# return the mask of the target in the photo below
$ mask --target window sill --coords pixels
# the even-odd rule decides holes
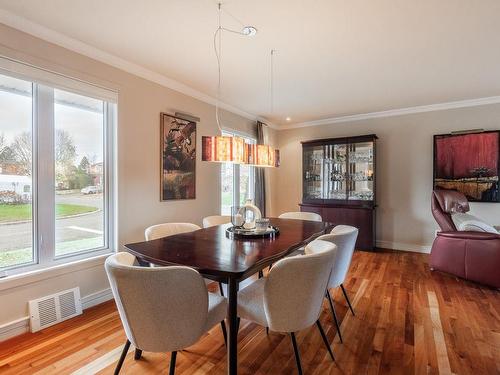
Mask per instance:
[[[104,264],[105,259],[112,253],[108,251],[106,254],[102,254],[80,260],[75,261],[52,266],[20,274],[13,275],[0,279],[0,291],[10,289],[35,283],[62,275],[96,267]]]

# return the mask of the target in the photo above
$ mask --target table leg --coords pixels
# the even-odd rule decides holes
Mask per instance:
[[[228,335],[227,356],[228,366],[228,375],[237,375],[237,339],[238,333],[237,310],[237,298],[239,283],[233,278],[229,278],[228,283],[228,311],[227,315],[229,332]]]

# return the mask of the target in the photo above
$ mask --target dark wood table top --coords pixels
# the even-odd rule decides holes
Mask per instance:
[[[227,238],[225,230],[232,224],[226,224],[149,241],[124,245],[127,249],[141,260],[160,265],[183,265],[195,268],[206,277],[216,280],[223,281],[230,277],[240,280],[248,277],[317,237],[330,231],[334,227],[332,223],[286,219],[270,218],[272,225],[279,227],[281,233],[274,238],[235,240]]]

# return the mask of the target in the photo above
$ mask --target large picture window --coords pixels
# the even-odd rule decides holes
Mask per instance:
[[[76,92],[28,79],[22,75],[0,71],[0,272],[7,275],[46,267],[95,255],[109,251],[112,227],[111,186],[112,123],[115,117],[116,105],[112,102],[91,94],[83,95],[84,90]]]
[[[221,215],[231,215],[231,206],[239,206],[244,205],[247,199],[254,199],[254,188],[255,184],[254,175],[254,166],[226,163],[221,163]],[[243,137],[246,143],[256,143],[255,139],[236,133],[225,131],[224,130],[223,135]]]

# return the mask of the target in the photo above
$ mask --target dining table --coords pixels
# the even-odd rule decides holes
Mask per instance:
[[[238,370],[237,349],[238,320],[237,311],[237,303],[239,284],[246,279],[270,266],[275,262],[305,245],[319,236],[330,232],[333,227],[333,223],[291,219],[270,218],[271,225],[279,229],[279,234],[266,238],[232,238],[226,231],[232,224],[225,224],[174,235],[149,241],[133,243],[125,245],[126,249],[136,257],[141,265],[147,266],[151,264],[163,266],[176,265],[188,266],[197,270],[203,277],[227,284],[228,307],[226,320],[228,324],[227,361],[227,372],[231,375],[236,375]]]

